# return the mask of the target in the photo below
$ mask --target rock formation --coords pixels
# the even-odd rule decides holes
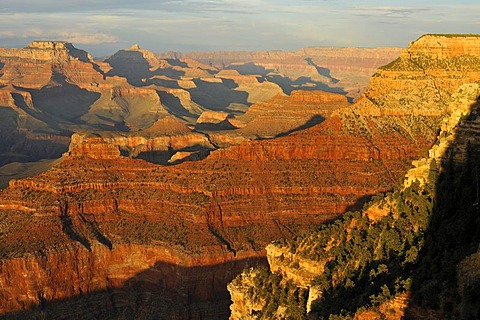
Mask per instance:
[[[438,133],[435,145],[430,144],[429,157],[414,161],[415,167],[406,174],[403,186],[385,195],[380,194],[361,212],[352,213],[330,225],[290,241],[280,240],[266,247],[270,270],[250,269],[237,277],[228,287],[233,301],[231,319],[262,319],[288,317],[301,319],[308,313],[314,318],[332,315],[362,319],[378,318],[399,319],[407,313],[409,317],[434,319],[450,317],[467,317],[478,311],[473,302],[475,298],[466,295],[465,291],[473,292],[478,279],[476,268],[477,246],[478,232],[469,227],[478,214],[474,203],[475,193],[468,200],[470,188],[479,189],[474,179],[470,177],[470,185],[462,187],[452,182],[452,190],[447,190],[449,171],[470,166],[478,154],[478,99],[480,95],[478,67],[480,36],[427,35],[418,39],[402,52],[401,57],[377,72],[364,95],[352,106],[334,112],[332,117],[316,128],[322,128],[338,117],[346,131],[352,131],[353,124],[370,123],[354,135],[363,135],[366,129],[374,144],[381,140],[392,146],[385,138],[400,129],[416,142],[415,133],[427,128]],[[446,278],[458,269],[459,299],[455,281],[436,278],[444,268]],[[448,175],[435,181],[438,167]],[[370,131],[373,127],[383,128],[381,137]],[[449,209],[459,212],[450,218],[443,210]],[[456,246],[464,238],[468,238],[463,247]],[[382,155],[387,148],[379,146],[378,151]],[[461,169],[458,179],[467,179]],[[462,228],[470,228],[467,236]],[[445,248],[435,247],[435,241]],[[419,239],[411,243],[412,237]],[[465,251],[468,255],[462,260]],[[293,295],[294,300],[286,298]]]
[[[164,58],[190,58],[215,67],[219,69],[234,69],[245,75],[264,75],[272,82],[277,83],[288,93],[292,90],[313,88],[337,93],[342,92],[352,99],[357,98],[365,89],[369,81],[370,76],[375,72],[377,68],[397,58],[400,52],[401,48],[351,48],[329,47],[307,47],[294,52],[288,51],[258,51],[254,52],[236,51],[190,52],[191,53],[170,52],[157,55]]]
[[[297,90],[291,92],[291,96],[278,95],[269,100],[257,103],[251,106],[246,113],[234,119],[234,124],[242,128],[239,130],[245,137],[252,136],[273,137],[286,134],[313,126],[330,117],[333,111],[349,105],[345,96],[339,94],[329,93],[317,90]]]
[[[196,125],[196,130],[214,130],[231,129],[235,128],[228,119],[229,114],[225,112],[219,111],[204,111],[197,120]]]
[[[270,107],[281,113],[288,110],[294,118],[316,113],[328,120],[302,131],[302,126],[278,133],[289,134],[275,139],[243,142],[238,145],[213,151],[204,160],[169,166],[162,166],[121,156],[127,152],[134,153],[157,143],[156,128],[164,128],[159,121],[165,120],[174,130],[159,131],[168,137],[168,149],[174,149],[175,138],[187,147],[190,139],[207,144],[214,140],[211,136],[197,136],[172,118],[160,117],[150,126],[123,136],[111,133],[74,134],[70,148],[62,161],[43,174],[10,182],[10,186],[0,194],[0,211],[6,223],[2,225],[2,284],[1,301],[2,311],[17,315],[45,312],[53,316],[67,307],[74,316],[94,302],[96,312],[122,314],[127,309],[135,315],[146,313],[182,318],[226,317],[228,301],[225,285],[244,267],[258,264],[265,256],[264,247],[274,239],[291,238],[364,203],[366,195],[389,190],[406,171],[410,162],[430,146],[435,136],[436,114],[386,115],[333,111],[347,104],[343,96],[318,92],[293,91],[290,97],[275,96],[269,105],[257,105],[236,122],[244,121],[244,129],[263,114],[268,115]],[[225,73],[195,81],[196,89],[211,85],[221,89],[229,85],[228,78],[238,84],[247,81],[235,73]],[[131,86],[127,85],[117,92],[106,84],[101,86],[125,100]],[[59,276],[68,280],[60,285],[56,274],[51,272],[59,261],[65,261]],[[171,162],[188,156],[189,148],[184,148]],[[26,272],[25,280],[18,286],[18,268]],[[200,101],[204,96],[191,89],[192,100]],[[227,95],[218,106],[233,106]],[[156,309],[152,295],[161,300],[162,310]],[[178,306],[188,305],[187,314],[179,312]],[[32,224],[44,232],[28,232]],[[151,90],[151,84],[135,90]],[[82,270],[72,276],[70,270]],[[137,47],[126,51],[138,52]]]
[[[17,130],[18,116],[9,110],[23,110],[25,119],[57,137],[75,133],[61,161],[37,176],[11,180],[8,188],[0,193],[1,275],[0,310],[10,317],[57,316],[66,312],[73,318],[92,311],[91,317],[127,314],[132,317],[164,317],[174,319],[227,318],[229,304],[226,284],[244,268],[264,263],[267,252],[273,270],[282,270],[290,281],[287,289],[303,308],[317,300],[319,292],[307,288],[315,275],[322,272],[323,265],[299,258],[294,251],[267,244],[278,238],[291,239],[351,210],[360,209],[372,194],[391,191],[411,166],[411,161],[426,156],[435,139],[447,113],[459,115],[452,104],[466,98],[454,95],[460,85],[477,79],[477,68],[467,64],[479,58],[451,37],[424,36],[406,49],[398,60],[378,70],[365,94],[350,106],[343,94],[313,90],[295,90],[291,81],[274,83],[282,72],[301,78],[296,70],[308,71],[313,84],[326,80],[333,87],[336,78],[324,70],[316,49],[305,49],[305,53],[288,53],[288,63],[281,68],[276,63],[285,63],[284,53],[271,53],[268,61],[251,65],[238,60],[226,70],[220,71],[186,59],[162,59],[135,46],[109,58],[110,65],[93,62],[88,56],[77,61],[100,75],[96,83],[74,82],[68,60],[62,70],[55,59],[47,59],[59,72],[44,78],[49,80],[42,86],[22,88],[11,75],[0,93],[6,125]],[[54,103],[46,97],[60,93],[74,94],[82,109],[73,109],[74,116],[58,107],[59,98]],[[231,306],[237,315],[262,311],[264,302],[245,299],[245,304]],[[229,287],[233,297],[245,297],[239,294],[257,282],[247,274]],[[32,52],[63,50],[69,45],[41,43],[33,46]],[[231,130],[192,129],[194,124],[223,124],[232,124]],[[370,58],[358,58],[357,70],[368,67]],[[380,208],[370,215],[372,221],[381,220],[383,215]],[[350,61],[358,50],[339,50]],[[277,308],[278,316],[300,311]],[[263,95],[270,88],[276,92],[275,97]],[[265,274],[254,269],[250,272],[262,278]],[[135,56],[131,68],[124,62]],[[278,95],[278,86],[290,89]],[[254,137],[277,138],[248,141]],[[38,118],[39,113],[48,114],[49,118]],[[373,48],[366,56],[378,54]],[[53,119],[62,120],[52,128]],[[477,90],[465,85],[466,92]],[[435,52],[436,61],[428,52]]]
[[[142,135],[141,131],[153,125],[156,121],[171,116],[193,128],[204,111],[227,112],[230,124],[219,127],[227,133],[215,132],[215,145],[222,147],[252,139],[269,137],[312,125],[318,120],[309,121],[316,114],[292,118],[291,123],[285,115],[278,124],[258,125],[259,118],[242,131],[230,132],[236,127],[246,125],[246,119],[254,121],[253,115],[261,115],[257,107],[263,102],[273,99],[273,106],[277,95],[300,89],[328,89],[335,81],[324,75],[324,68],[314,66],[314,62],[290,53],[261,53],[248,56],[255,61],[235,60],[236,64],[221,70],[208,64],[187,57],[178,58],[170,57],[160,58],[155,54],[136,45],[118,52],[104,61],[94,61],[88,53],[75,47],[70,43],[58,41],[36,41],[22,49],[0,49],[0,130],[2,134],[0,141],[0,166],[18,162],[24,163],[57,158],[66,151],[72,134],[88,132],[103,136],[102,132],[110,132],[109,136],[118,135],[119,140],[127,131],[137,136]],[[157,153],[154,160],[163,163],[177,151],[188,152],[193,150],[170,150],[168,154],[163,154],[169,143],[163,143],[161,149],[147,151]],[[344,49],[320,49],[316,56],[331,55],[335,52],[343,56]],[[363,65],[372,72],[380,60],[366,58]],[[346,54],[350,60],[353,54],[372,56],[374,49]],[[264,61],[265,68],[278,70],[265,72],[255,64],[256,58]],[[258,103],[246,117],[240,118],[252,105]],[[127,152],[131,155],[143,153],[145,148],[139,145],[140,152]],[[271,114],[262,116],[261,122],[267,121]],[[277,129],[262,132],[264,128],[273,126]],[[344,94],[341,86],[332,90]],[[365,69],[355,69],[362,74]],[[254,66],[250,71],[250,61]],[[394,53],[393,48],[387,56]],[[208,153],[210,146],[203,153]]]

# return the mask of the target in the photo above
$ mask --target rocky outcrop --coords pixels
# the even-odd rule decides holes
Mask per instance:
[[[62,73],[70,83],[75,83],[84,88],[89,88],[103,82],[104,78],[99,69],[98,65],[87,52],[77,49],[71,44],[66,42],[52,41],[34,41],[30,45],[23,49],[0,49],[0,61],[5,64],[2,69],[2,75],[0,79],[0,84],[6,84],[13,83],[18,86],[26,88],[39,88],[49,83],[50,79],[56,74]]]
[[[290,96],[278,95],[266,101],[256,103],[250,107],[246,113],[240,116],[230,120],[234,125],[241,128],[238,132],[247,137],[252,136],[260,136],[265,138],[269,138],[281,135],[285,135],[317,124],[330,117],[333,111],[348,106],[347,99],[342,95],[313,90],[297,90],[292,92]]]
[[[402,52],[402,56],[408,56],[412,59],[430,58],[434,64],[438,60],[450,59],[454,58],[470,56],[478,56],[478,51],[480,47],[478,39],[478,35],[472,34],[459,35],[455,34],[427,34],[422,36],[416,41],[412,42],[408,50]]]
[[[448,113],[444,118],[440,125],[440,130],[436,142],[429,151],[428,158],[423,158],[412,162],[414,167],[407,172],[404,182],[406,187],[417,181],[422,185],[426,183],[428,179],[431,161],[434,160],[439,167],[450,161],[453,163],[461,164],[465,163],[469,148],[476,148],[479,142],[477,138],[479,127],[476,122],[469,121],[467,120],[475,118],[478,112],[478,97],[480,97],[480,87],[478,83],[463,84],[452,96],[451,101],[447,109]]]
[[[263,307],[263,304],[258,302],[252,301],[248,295],[248,289],[254,286],[254,282],[253,279],[258,275],[255,274],[253,269],[250,269],[249,277],[245,276],[245,271],[239,276],[234,279],[227,287],[230,294],[230,298],[233,303],[230,307],[230,318],[242,320],[251,319],[256,318],[251,314],[260,313]]]
[[[347,269],[360,270],[372,280],[376,272],[382,272],[379,263],[383,263],[390,268],[399,263],[394,259],[390,262],[373,258],[375,269],[369,273],[364,268],[365,252],[374,252],[382,246],[376,241],[372,247],[354,250],[356,233],[352,232],[364,223],[373,224],[365,229],[381,232],[374,227],[387,219],[392,226],[406,212],[418,213],[413,219],[424,224],[413,227],[415,231],[427,229],[426,208],[419,209],[419,204],[425,205],[434,196],[432,173],[437,166],[443,168],[464,162],[468,153],[478,149],[477,129],[478,97],[480,93],[477,83],[480,77],[477,71],[478,51],[465,49],[461,44],[464,39],[466,45],[474,41],[478,47],[480,36],[425,36],[410,45],[395,62],[380,69],[374,77],[364,96],[350,107],[337,110],[323,124],[297,134],[304,135],[321,128],[323,132],[330,132],[334,138],[333,143],[341,143],[343,148],[329,147],[327,151],[317,153],[309,148],[312,153],[303,153],[302,157],[324,157],[326,163],[350,159],[357,164],[381,158],[384,165],[417,152],[417,159],[427,152],[395,150],[399,145],[406,146],[418,143],[421,131],[431,136],[439,132],[434,146],[431,139],[421,144],[429,150],[429,157],[415,161],[415,168],[407,172],[404,188],[410,188],[415,180],[414,188],[424,188],[429,183],[429,191],[423,191],[425,198],[416,205],[414,200],[408,200],[409,189],[401,197],[397,193],[377,196],[365,211],[347,218],[311,234],[301,241],[279,241],[267,246],[267,255],[272,275],[261,281],[255,280],[260,271],[256,269],[245,272],[228,285],[233,301],[231,319],[266,319],[274,315],[303,317],[311,306],[311,300],[324,301],[324,309],[337,302],[323,299],[322,295],[335,293],[334,287],[342,285],[335,297],[341,298],[358,285],[351,279],[357,279],[358,273],[348,276]],[[406,295],[394,297],[388,289],[393,283],[387,283],[378,296],[372,295],[368,303],[377,303],[379,308],[377,312],[363,309],[352,315],[359,319],[368,319],[382,316],[398,319],[404,315],[408,304]],[[251,152],[239,147],[220,151],[236,159],[244,157],[254,161],[258,159],[275,159],[289,154],[293,159],[297,159],[295,147],[284,153],[278,153],[264,145]],[[306,297],[293,303],[282,299],[280,292],[296,292],[307,289]],[[363,152],[362,147],[352,148],[345,147],[359,137],[365,138],[363,146],[373,146],[372,152]],[[363,234],[357,245],[374,238],[369,234]],[[462,269],[474,260],[472,255],[457,268]],[[239,289],[250,294],[242,296],[242,302],[237,298]],[[303,309],[299,314],[297,308],[285,313],[293,305]],[[327,144],[329,140],[324,137],[317,144]],[[411,204],[411,210],[401,209],[406,204]],[[341,315],[348,310],[334,309]],[[440,313],[432,313],[430,317],[441,317]],[[468,271],[462,270],[462,274],[467,278]],[[348,307],[359,308],[355,302]],[[324,315],[329,311],[316,309]],[[334,122],[338,131],[331,130]],[[338,164],[344,168],[352,164]],[[272,303],[272,297],[281,299]],[[360,296],[352,293],[355,300]],[[352,154],[346,150],[356,150]],[[397,145],[401,139],[407,139]]]
[[[357,104],[358,112],[373,113],[376,108],[378,114],[397,115],[409,113],[420,114],[430,114],[434,116],[441,116],[447,112],[447,106],[452,102],[452,96],[462,84],[476,82],[480,75],[479,62],[480,57],[475,50],[469,51],[463,48],[479,41],[477,36],[452,37],[446,36],[423,36],[413,43],[401,53],[400,57],[389,64],[380,68],[372,78],[369,88],[365,93],[365,97]]]
[[[53,60],[59,58],[66,58],[73,57],[79,60],[92,60],[91,56],[85,51],[77,49],[70,43],[62,41],[34,41],[23,49],[0,49],[0,56],[10,56],[38,60]]]
[[[80,135],[74,134],[72,138],[71,144],[67,155],[71,157],[82,157],[86,156],[95,159],[117,159],[120,155],[120,151],[113,145],[108,143],[101,138],[90,138],[88,142],[84,142]]]
[[[229,114],[225,112],[219,111],[204,111],[197,120],[196,125],[196,130],[212,130],[231,129],[236,128],[229,122],[228,118]]]
[[[71,156],[88,156],[92,158],[115,158],[120,154],[134,158],[144,158],[152,162],[166,164],[172,155],[178,152],[198,152],[204,156],[211,150],[217,149],[207,136],[201,133],[195,132],[188,128],[183,122],[170,116],[167,116],[158,120],[152,125],[146,129],[135,132],[117,133],[119,132],[100,132],[95,134],[89,133],[77,133],[72,135],[70,149],[68,153]],[[177,155],[176,163],[180,160]],[[181,159],[189,158],[186,156]]]

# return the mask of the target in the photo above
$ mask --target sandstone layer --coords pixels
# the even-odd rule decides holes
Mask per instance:
[[[111,59],[113,66],[104,79],[122,79],[124,85],[118,90],[106,83],[101,85],[100,98],[118,100],[117,106],[134,111],[133,103],[128,103],[130,93],[139,90],[151,101],[138,108],[159,115],[146,121],[121,116],[108,126],[131,130],[121,134],[112,130],[85,131],[74,135],[71,145],[63,160],[44,173],[33,177],[14,180],[0,195],[0,212],[4,218],[1,227],[3,291],[0,295],[4,312],[27,312],[32,308],[53,316],[82,297],[77,310],[88,310],[92,301],[119,315],[129,306],[134,315],[144,312],[175,318],[227,317],[226,282],[236,276],[236,271],[261,261],[265,256],[265,246],[277,238],[290,239],[350,210],[361,208],[370,195],[392,189],[404,175],[413,160],[425,155],[435,140],[444,107],[437,107],[437,96],[421,96],[421,90],[453,93],[453,84],[459,82],[457,69],[442,70],[441,64],[430,66],[423,74],[400,67],[415,64],[417,59],[404,54],[393,66],[380,70],[364,96],[352,106],[348,106],[343,95],[314,91],[290,91],[290,96],[276,95],[267,102],[257,102],[246,112],[249,94],[235,90],[243,84],[260,82],[248,72],[223,72],[216,76],[209,74],[193,80],[181,79],[185,61],[161,61],[135,46]],[[126,157],[154,151],[182,152],[171,157],[171,163],[192,156],[196,145],[218,148],[222,139],[236,140],[231,130],[218,134],[193,132],[187,125],[197,109],[194,104],[185,105],[189,95],[194,103],[213,101],[206,109],[231,113],[230,123],[251,134],[259,133],[251,124],[265,116],[262,130],[287,118],[284,114],[298,122],[287,130],[272,129],[274,139],[241,142],[237,145],[212,151],[203,160],[164,166]],[[80,279],[68,274],[63,285],[51,269],[62,256],[69,270],[82,270],[87,276]],[[137,57],[146,77],[118,63],[130,55]],[[18,265],[27,265],[24,278],[25,285],[16,286]],[[160,85],[172,82],[166,78],[183,81],[184,88],[162,89]],[[465,83],[477,72],[460,65]],[[189,304],[197,313],[179,314],[177,307]],[[106,128],[110,118],[98,112],[99,128]],[[396,90],[391,102],[383,99],[389,88]],[[156,309],[152,296],[162,301],[164,313]],[[220,99],[210,100],[212,92],[220,92]],[[122,256],[133,265],[118,262]],[[412,96],[419,101],[404,104]],[[414,53],[417,46],[413,45],[407,50]],[[22,93],[23,100],[28,102],[28,94]],[[188,269],[195,264],[199,269]]]
[[[239,268],[252,265],[250,258],[260,259],[265,256],[264,247],[274,239],[291,238],[350,209],[362,207],[368,195],[391,189],[408,168],[410,162],[430,146],[435,135],[435,117],[429,114],[387,116],[338,112],[330,117],[333,110],[346,105],[345,98],[336,94],[297,91],[289,97],[279,96],[271,100],[279,114],[290,109],[291,115],[314,112],[328,119],[304,131],[300,125],[298,131],[275,139],[243,142],[236,146],[213,151],[204,160],[167,167],[123,157],[118,137],[111,139],[106,135],[75,135],[69,151],[61,162],[48,171],[35,177],[13,180],[0,196],[0,210],[10,221],[2,231],[5,245],[2,249],[5,274],[11,279],[16,275],[13,260],[24,263],[28,256],[39,262],[44,256],[81,249],[92,261],[98,259],[97,246],[105,252],[116,252],[117,248],[131,248],[139,257],[146,253],[132,245],[152,247],[160,251],[171,250],[172,268],[183,268],[189,263],[177,257],[188,255],[199,265],[238,263]],[[103,289],[114,296],[127,280],[141,287],[143,282],[131,275],[146,272],[153,283],[166,283],[160,286],[169,292],[174,289],[160,272],[147,273],[154,260],[165,261],[159,254],[126,273],[108,258],[104,266],[112,272],[99,278],[121,278],[120,282],[113,283],[93,277],[85,277],[84,284],[69,286],[68,290],[57,285],[53,274],[33,268],[27,274],[26,279],[42,278],[41,282],[54,287],[55,294],[41,291],[43,286],[23,286],[17,292],[13,280],[4,289],[5,311],[22,312],[31,306],[55,314],[57,304],[53,301],[79,293],[91,298]],[[208,290],[200,296],[176,290],[173,295],[159,294],[169,308],[176,310],[175,301],[187,301],[202,311],[191,318],[206,318],[213,313],[226,317],[226,290]],[[245,122],[248,128],[248,117],[270,112],[269,105],[253,107]],[[224,284],[236,274],[233,270],[223,269],[226,274],[215,276]],[[142,300],[132,308],[136,312],[151,308],[149,300]],[[90,275],[97,274],[95,265],[80,266],[73,260],[72,268],[85,268]],[[189,288],[190,278],[181,278],[176,286]],[[188,128],[176,124],[175,134],[187,134]],[[10,302],[11,292],[23,297],[21,302]],[[47,232],[28,233],[32,224]],[[146,286],[144,290],[146,297],[159,288]],[[199,274],[190,274],[195,279],[202,278],[200,268]],[[114,304],[113,309],[120,313],[123,308]],[[145,129],[151,138],[156,130]],[[204,82],[215,84],[219,81],[212,79]],[[70,276],[67,281],[76,282]]]
[[[388,233],[398,221],[403,221],[399,230],[425,231],[429,226],[425,214],[428,200],[431,205],[435,196],[435,181],[430,181],[437,166],[442,170],[457,165],[472,165],[472,154],[479,149],[478,133],[479,61],[480,36],[428,35],[420,38],[403,51],[400,58],[377,71],[364,95],[352,106],[335,111],[330,119],[320,125],[300,134],[319,128],[327,129],[329,124],[335,121],[343,125],[339,127],[355,136],[367,136],[380,154],[389,149],[377,144],[380,140],[392,147],[395,143],[388,140],[389,135],[403,131],[404,141],[399,144],[404,146],[418,140],[420,131],[438,133],[435,144],[424,143],[429,150],[428,157],[414,161],[414,168],[408,171],[404,178],[404,186],[393,193],[381,194],[363,211],[303,237],[288,241],[279,241],[267,246],[267,256],[270,268],[267,277],[262,269],[251,269],[238,276],[228,287],[233,301],[231,319],[301,318],[308,315],[313,318],[323,315],[332,304],[341,305],[342,301],[329,300],[328,294],[336,293],[351,309],[345,310],[337,309],[337,316],[353,316],[357,319],[372,319],[376,318],[399,319],[404,316],[411,303],[408,294],[393,295],[393,287],[400,283],[392,275],[400,263],[389,249],[383,249],[388,255],[395,257],[388,261],[381,257],[382,246],[394,243],[391,248],[408,251],[399,255],[407,261],[410,253],[415,257],[410,263],[420,257],[420,251],[417,247],[408,252],[409,245],[403,246],[403,238],[392,239]],[[468,263],[474,264],[474,253],[459,264],[461,287],[466,288],[464,281],[475,281],[466,274],[479,274],[474,271],[463,269]],[[364,293],[359,291],[371,284],[375,284],[381,279],[388,281],[378,292],[365,290],[368,294],[368,304],[360,304],[358,299]],[[443,313],[411,307],[409,317],[442,318]],[[285,299],[272,302],[272,297],[282,297],[281,292],[304,292],[294,300]],[[471,314],[471,299],[462,295],[464,314]],[[311,313],[315,301],[322,301],[322,310],[318,309]],[[408,226],[403,220],[411,212],[413,224]],[[445,312],[451,312],[452,305],[436,306]],[[369,264],[365,264],[365,256],[373,251],[373,257]],[[365,243],[376,238],[374,245],[366,247]],[[425,150],[418,153],[418,158],[428,155]],[[378,136],[372,131],[376,127],[381,128]],[[354,125],[364,127],[353,133]],[[425,241],[436,239],[431,233]],[[385,277],[374,278],[385,271]],[[375,232],[383,236],[375,238]],[[358,278],[366,281],[353,282]],[[434,256],[443,254],[435,251]],[[426,259],[425,264],[433,263]],[[353,249],[360,244],[360,249]],[[408,285],[403,290],[410,290]]]

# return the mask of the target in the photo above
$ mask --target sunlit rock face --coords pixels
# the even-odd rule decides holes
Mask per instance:
[[[104,66],[83,60],[101,75],[96,95],[86,94],[85,112],[78,114],[82,120],[104,129],[91,132],[74,118],[66,118],[64,128],[84,128],[75,134],[62,160],[40,176],[11,180],[9,187],[0,193],[2,276],[0,303],[3,312],[22,312],[11,316],[47,313],[54,316],[66,311],[75,318],[88,313],[97,315],[130,313],[135,316],[152,315],[175,319],[229,317],[226,284],[245,267],[265,263],[266,247],[272,240],[293,237],[352,209],[361,208],[368,195],[391,190],[408,169],[412,160],[424,156],[435,140],[442,115],[449,105],[438,105],[461,76],[465,82],[475,77],[475,69],[442,70],[440,63],[425,72],[411,69],[418,61],[404,54],[392,65],[378,70],[365,94],[350,106],[344,95],[330,92],[298,90],[278,94],[244,108],[252,94],[222,95],[211,110],[196,103],[207,98],[200,89],[235,89],[255,83],[257,78],[239,71],[204,75],[202,79],[180,79],[185,64],[168,64],[133,47],[115,58],[120,61],[133,52],[140,52],[139,63],[148,62],[148,76],[144,86],[135,87],[128,72],[113,74]],[[19,90],[14,100],[10,92],[0,96],[7,103],[23,100],[25,114],[31,100],[43,101],[42,110],[52,107],[39,98],[43,92],[15,89],[12,84],[10,90]],[[165,90],[158,85],[166,77],[176,78],[185,87]],[[149,159],[150,152],[160,152],[164,166],[133,157]],[[195,131],[196,123],[213,124],[217,126]],[[219,133],[218,124],[226,121],[232,126]],[[247,133],[269,139],[246,141]],[[315,272],[315,265],[302,261],[309,272]],[[73,90],[83,97],[85,88],[78,85]],[[243,106],[231,104],[231,96],[239,98]],[[113,120],[105,116],[110,110],[112,115],[125,114]],[[156,116],[142,118],[144,111]],[[172,165],[188,158],[194,160]],[[87,99],[97,99],[90,105]]]
[[[403,50],[400,57],[377,71],[373,77],[366,92],[351,106],[334,111],[331,117],[320,125],[298,134],[303,135],[310,131],[322,128],[326,131],[330,124],[336,122],[339,129],[335,136],[336,140],[346,134],[348,141],[365,140],[358,145],[374,147],[375,153],[355,153],[358,165],[364,165],[368,157],[372,160],[379,156],[384,164],[413,153],[402,147],[423,145],[424,150],[417,149],[417,158],[413,163],[413,168],[400,174],[396,179],[404,182],[404,189],[414,184],[424,186],[431,175],[432,162],[443,171],[447,162],[450,166],[465,165],[470,150],[478,150],[478,114],[480,90],[480,36],[470,35],[426,35],[411,43],[408,49]],[[333,285],[338,284],[344,270],[324,272],[335,257],[333,251],[341,252],[348,265],[357,265],[363,258],[361,250],[351,255],[346,254],[352,246],[353,230],[358,222],[353,219],[337,223],[347,236],[344,243],[335,238],[322,238],[322,235],[329,234],[336,226],[302,236],[300,241],[279,241],[266,246],[269,271],[279,277],[279,292],[305,292],[304,299],[297,303],[301,314],[311,312],[311,302],[322,298],[321,283],[313,281],[319,275],[331,275]],[[262,319],[288,317],[291,305],[270,302],[275,293],[261,291],[269,286],[260,284],[257,277],[266,276],[259,268],[246,270],[227,286],[232,300],[230,319]],[[400,319],[409,311],[412,318],[444,318],[445,314],[438,310],[423,310],[418,306],[409,310],[411,302],[409,294],[403,293],[396,296],[391,296],[373,309],[370,303],[351,316],[357,319],[373,319],[383,317],[390,319]],[[455,268],[458,273],[459,292],[463,297],[456,297],[460,310],[451,310],[451,306],[435,307],[450,315],[457,311],[464,316],[478,310],[464,293],[467,282],[478,276],[478,251],[464,258]],[[387,216],[394,220],[404,212],[396,205],[391,203],[391,198],[381,195],[359,214],[372,223],[368,228],[375,231],[375,224]],[[350,152],[339,156],[341,160],[352,159]],[[250,153],[252,158],[266,152],[262,150]],[[341,288],[355,287],[357,283],[348,283]],[[343,147],[340,151],[363,149]],[[417,138],[430,137],[419,144]],[[319,315],[311,314],[314,319]],[[443,227],[452,221],[446,221]],[[369,247],[364,250],[376,250]],[[439,256],[443,252],[434,252]],[[274,275],[269,280],[276,279]]]
[[[0,141],[0,165],[19,162],[24,163],[57,158],[67,150],[70,136],[74,133],[94,132],[99,135],[107,131],[110,138],[114,133],[139,132],[151,126],[157,121],[167,117],[174,117],[194,130],[197,120],[203,112],[227,112],[229,117],[228,122],[218,126],[200,126],[198,130],[214,129],[218,148],[254,139],[270,137],[302,127],[315,115],[307,112],[300,118],[283,116],[280,122],[270,117],[263,117],[243,131],[232,130],[246,124],[243,118],[234,123],[240,117],[254,104],[267,101],[296,90],[325,90],[345,95],[349,90],[343,82],[328,74],[329,67],[335,68],[332,56],[343,56],[346,60],[339,65],[357,65],[356,58],[362,66],[342,77],[360,85],[355,91],[356,96],[363,91],[368,78],[365,72],[373,73],[377,66],[390,59],[399,49],[309,48],[300,51],[305,53],[259,53],[245,56],[231,66],[216,67],[216,63],[202,63],[202,53],[196,61],[190,57],[162,57],[136,45],[116,53],[104,61],[96,61],[85,51],[75,48],[71,43],[59,41],[35,41],[21,49],[0,49],[0,130],[2,134]],[[175,152],[192,152],[190,145],[186,150],[179,148],[164,154],[164,149],[152,151],[155,155],[126,151],[122,154],[137,155],[165,164]],[[195,147],[193,151],[207,152],[213,148]],[[257,122],[271,121],[265,126],[260,126]],[[239,53],[223,53],[227,57],[232,54],[236,57]],[[356,77],[361,74],[364,79],[359,82]],[[251,111],[247,118],[254,121]],[[244,60],[249,56],[253,61]],[[5,176],[0,179],[10,179]]]

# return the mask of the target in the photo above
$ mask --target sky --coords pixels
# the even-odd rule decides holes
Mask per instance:
[[[0,0],[0,47],[24,47],[34,40],[59,40],[72,42],[76,47],[86,50],[96,57],[112,54],[137,43],[143,48],[156,52],[177,51],[248,50],[294,50],[310,46],[342,46],[375,47],[392,46],[407,47],[408,43],[427,33],[480,33],[480,0],[408,0],[402,1],[348,0],[148,0]]]

